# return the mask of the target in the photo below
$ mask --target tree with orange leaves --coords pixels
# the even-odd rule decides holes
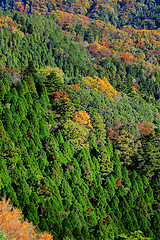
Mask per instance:
[[[82,88],[78,85],[76,84],[72,84],[70,85],[66,85],[73,88],[74,89],[80,89]]]
[[[30,240],[34,239],[32,240],[52,240],[53,238],[50,234],[46,232],[40,233],[37,232],[35,226],[31,223],[29,223],[26,219],[24,222],[22,212],[17,208],[13,208],[13,206],[8,202],[10,202],[9,198],[7,201],[5,197],[4,197],[2,201],[0,201],[0,231],[3,232],[8,239],[12,239],[19,240],[21,239],[26,240],[30,239]]]
[[[52,100],[57,99],[62,100],[64,98],[68,98],[68,96],[66,92],[62,91],[54,91],[56,92],[52,92],[51,98]]]
[[[128,52],[124,53],[121,54],[121,55],[124,61],[124,63],[127,63],[127,59],[128,61],[130,58],[130,53]]]
[[[22,2],[20,1],[16,2],[15,3],[14,7],[15,9],[16,10],[20,10],[18,11],[23,12],[24,8],[22,5]]]
[[[146,121],[145,121],[140,124],[138,124],[138,127],[140,132],[142,136],[149,135],[152,131],[153,133],[154,128],[153,130],[153,124],[151,124]]]

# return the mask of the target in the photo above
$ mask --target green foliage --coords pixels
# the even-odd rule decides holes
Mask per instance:
[[[63,88],[64,82],[63,78],[59,76],[58,75],[57,73],[53,71],[54,72],[49,73],[51,74],[47,76],[47,79],[45,83],[46,86],[49,94],[53,93],[52,92],[61,90]]]
[[[7,240],[8,239],[3,232],[0,231],[0,240]]]
[[[123,164],[127,166],[133,164],[131,158],[134,154],[134,143],[133,136],[126,131],[124,130],[122,130],[120,135],[116,140],[116,146],[118,155],[119,155],[122,162],[122,164]]]
[[[81,149],[83,147],[88,146],[87,140],[88,136],[88,130],[82,125],[80,125],[76,122],[71,121],[73,120],[66,120],[66,121],[63,126],[62,133],[65,139],[69,141],[74,147],[74,148],[76,151]]]
[[[1,80],[0,83],[0,100],[2,101],[4,98],[6,90],[3,82]]]
[[[98,158],[100,165],[100,169],[103,174],[107,174],[113,171],[113,165],[110,160],[110,157],[104,144],[102,143],[99,148],[99,153],[100,153],[98,157]]]
[[[94,114],[91,120],[92,125],[94,129],[94,131],[96,135],[97,139],[105,139],[106,137],[105,124],[104,124],[102,119],[99,114],[95,114],[95,116]]]

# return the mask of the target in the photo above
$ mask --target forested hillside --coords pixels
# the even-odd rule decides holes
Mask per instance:
[[[37,0],[33,0],[29,1],[25,0],[18,1],[14,0],[1,0],[0,6],[2,10],[8,11],[14,10],[19,11],[25,14],[30,13],[45,15],[52,13],[56,10],[60,10],[66,12],[74,14],[74,15],[79,14],[94,19],[100,20],[106,23],[110,23],[119,28],[126,25],[130,25],[135,26],[142,29],[150,29],[159,28],[160,24],[159,12],[160,10],[160,4],[159,0],[66,0],[62,1],[54,0],[42,0],[44,1]]]
[[[0,191],[0,239],[24,239],[101,240],[137,239],[150,240],[159,239],[160,235],[159,227],[160,223],[159,201],[160,127],[160,67],[159,63],[160,51],[160,38],[158,13],[159,1],[55,1],[6,1],[2,0],[0,4],[1,9],[0,16]]]

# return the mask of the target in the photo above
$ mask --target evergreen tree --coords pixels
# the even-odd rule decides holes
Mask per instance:
[[[107,173],[107,174],[113,171],[113,165],[111,161],[108,153],[104,144],[102,142],[99,148],[99,154],[98,158],[100,165],[100,169],[102,173],[103,175],[103,173]]]
[[[53,93],[51,92],[62,90],[64,85],[64,81],[62,77],[58,75],[58,72],[57,74],[54,70],[54,72],[51,72],[50,75],[47,76],[47,80],[46,80],[45,84],[47,88],[48,93],[49,95]]]
[[[123,178],[122,182],[126,188],[127,187],[130,188],[131,186],[131,184],[130,180],[126,166],[125,165],[122,171],[122,174]]]
[[[12,130],[13,122],[12,114],[9,108],[6,108],[5,110],[4,119],[5,129],[11,136],[13,133],[13,128]]]
[[[66,98],[62,99],[59,112],[60,112],[62,118],[65,120],[72,117],[75,111],[75,109],[74,105],[70,99],[69,98]]]
[[[2,80],[0,80],[0,100],[1,102],[4,98],[6,91],[5,86]]]
[[[91,28],[90,29],[89,27],[85,33],[84,39],[88,41],[88,43],[92,43],[94,41],[94,37],[93,32]]]
[[[123,165],[128,166],[134,163],[132,161],[132,156],[134,156],[134,143],[133,136],[127,131],[126,130],[122,130],[120,134],[116,140],[116,148],[117,152],[120,157],[121,161]]]
[[[106,189],[108,193],[110,198],[114,196],[115,195],[115,191],[114,187],[109,178],[108,176],[106,179],[105,185],[105,189]]]
[[[114,167],[114,177],[119,179],[122,180],[122,175],[121,168],[117,163]]]
[[[95,113],[91,119],[91,122],[94,130],[93,130],[96,135],[97,139],[104,139],[106,138],[106,134],[105,125],[103,122],[102,118],[101,117],[97,112],[96,115]]]

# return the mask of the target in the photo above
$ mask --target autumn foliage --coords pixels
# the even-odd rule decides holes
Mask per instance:
[[[134,88],[138,88],[140,86],[136,83],[132,83],[132,85]]]
[[[114,101],[115,98],[120,97],[120,95],[112,86],[109,82],[106,77],[103,77],[103,80],[102,80],[96,76],[93,77],[93,78],[89,76],[85,77],[84,76],[83,80],[88,86],[93,88],[97,91],[99,91],[107,95],[107,96],[110,100]]]
[[[121,184],[121,183],[120,179],[116,178],[115,181],[118,188]]]
[[[5,30],[5,28],[10,27],[12,29],[18,28],[17,27],[15,23],[12,19],[11,17],[7,16],[5,17],[0,17],[0,27],[1,25],[3,29],[4,28]]]
[[[8,69],[0,67],[0,69],[4,70],[10,73],[14,72],[13,71],[13,69]]]
[[[9,204],[10,200],[6,200],[5,196],[1,202],[0,200],[0,231],[4,232],[7,238],[10,239],[20,240],[21,239],[26,240],[30,239],[39,240],[51,240],[53,239],[51,235],[45,232],[43,233],[38,233],[36,230],[35,226],[31,223],[29,223],[26,219],[24,222],[23,218],[22,213],[18,208],[13,208],[13,207],[10,203]]]
[[[22,2],[18,1],[16,2],[15,3],[15,7],[14,5],[15,9],[16,10],[17,10],[21,12],[25,11],[24,10],[24,5],[23,7]]]
[[[74,89],[81,89],[81,87],[80,86],[76,84],[71,84],[73,85],[66,85],[73,88]]]
[[[51,98],[52,100],[57,99],[61,100],[65,98],[68,98],[68,96],[66,92],[62,91],[54,91],[56,92],[52,92]]]
[[[92,126],[90,122],[90,117],[87,113],[86,111],[82,111],[74,113],[73,121],[74,119],[74,121],[79,123],[80,124],[84,125],[88,128],[92,128]]]
[[[148,135],[152,132],[153,132],[154,129],[153,124],[151,124],[146,121],[145,121],[140,124],[138,124],[138,127],[140,132],[142,136]]]

